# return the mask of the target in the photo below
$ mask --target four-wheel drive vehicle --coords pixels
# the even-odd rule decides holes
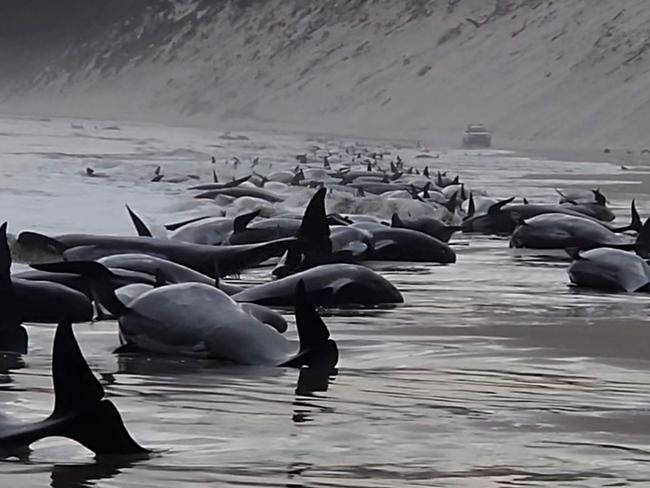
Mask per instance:
[[[463,134],[462,145],[465,148],[483,148],[491,146],[491,133],[481,124],[469,124]]]

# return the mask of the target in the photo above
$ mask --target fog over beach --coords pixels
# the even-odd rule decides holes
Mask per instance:
[[[456,142],[466,122],[487,123],[503,144],[560,148],[649,147],[650,89],[647,27],[650,15],[645,0],[598,1],[486,0],[424,1],[359,0],[322,2],[297,0],[239,1],[82,1],[50,2],[28,0],[0,5],[0,111],[11,113],[40,113],[225,126],[271,128],[380,137],[420,139],[435,143]]]

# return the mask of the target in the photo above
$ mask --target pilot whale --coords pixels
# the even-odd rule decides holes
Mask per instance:
[[[7,241],[7,224],[3,223],[0,227],[0,303],[2,307],[2,316],[0,320],[0,350],[26,354],[28,342],[26,330],[20,325],[24,322],[57,323],[65,317],[74,322],[84,322],[92,320],[93,314],[92,304],[88,296],[74,289],[58,283],[47,281],[34,281],[12,277],[10,273],[11,265],[11,257]]]
[[[116,254],[124,254],[143,253],[163,258],[177,263],[209,276],[213,276],[217,268],[221,276],[237,273],[261,263],[272,257],[282,255],[294,241],[293,237],[259,244],[227,246],[216,246],[193,244],[167,239],[144,237],[128,237],[82,234],[72,234],[50,237],[33,232],[22,232],[18,237],[18,242],[21,246],[54,249],[61,253],[65,260],[92,260]]]

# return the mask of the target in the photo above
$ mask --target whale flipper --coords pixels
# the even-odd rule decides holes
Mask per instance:
[[[331,339],[329,331],[317,312],[306,291],[304,281],[300,280],[296,286],[295,301],[295,315],[300,343],[300,351],[292,358],[281,366],[295,367],[310,366],[308,367],[333,368],[338,360],[338,349],[335,341]]]

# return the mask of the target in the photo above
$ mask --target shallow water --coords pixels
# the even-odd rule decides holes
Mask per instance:
[[[650,486],[650,375],[650,334],[646,318],[650,296],[576,291],[567,286],[565,254],[508,249],[507,240],[459,235],[454,240],[459,262],[451,266],[382,263],[374,265],[404,293],[406,304],[395,308],[329,310],[322,313],[342,352],[338,370],[330,376],[279,368],[224,367],[207,361],[119,356],[110,353],[117,344],[115,323],[78,324],[74,328],[86,357],[136,439],[157,453],[148,460],[100,462],[70,440],[50,439],[35,444],[29,460],[0,462],[1,486],[196,486],[383,487],[406,486],[477,487],[554,486]],[[133,233],[122,206],[126,202],[162,223],[207,210],[183,191],[190,183],[149,183],[154,168],[160,164],[166,174],[198,173],[206,182],[212,170],[208,156],[216,154],[220,173],[233,173],[221,161],[236,154],[243,160],[262,155],[262,173],[296,164],[293,155],[321,142],[301,136],[247,133],[248,139],[234,140],[216,131],[119,124],[121,130],[102,130],[109,122],[83,121],[83,129],[72,128],[68,119],[0,119],[0,205],[13,233],[27,228],[53,234],[72,231]],[[538,160],[499,151],[481,152],[443,151],[439,159],[413,158],[420,150],[402,147],[398,152],[407,161],[458,171],[466,182],[495,196],[525,195],[532,201],[555,201],[554,186],[601,187],[625,223],[630,198],[643,196],[642,167],[624,173],[611,164]],[[52,326],[29,325],[31,352],[21,360],[5,357],[0,363],[0,411],[28,422],[48,415],[52,405],[50,370]],[[246,283],[266,280],[270,269],[262,267],[240,277]],[[87,165],[107,174],[107,178],[85,178]],[[638,200],[641,216],[648,216],[650,205]]]

